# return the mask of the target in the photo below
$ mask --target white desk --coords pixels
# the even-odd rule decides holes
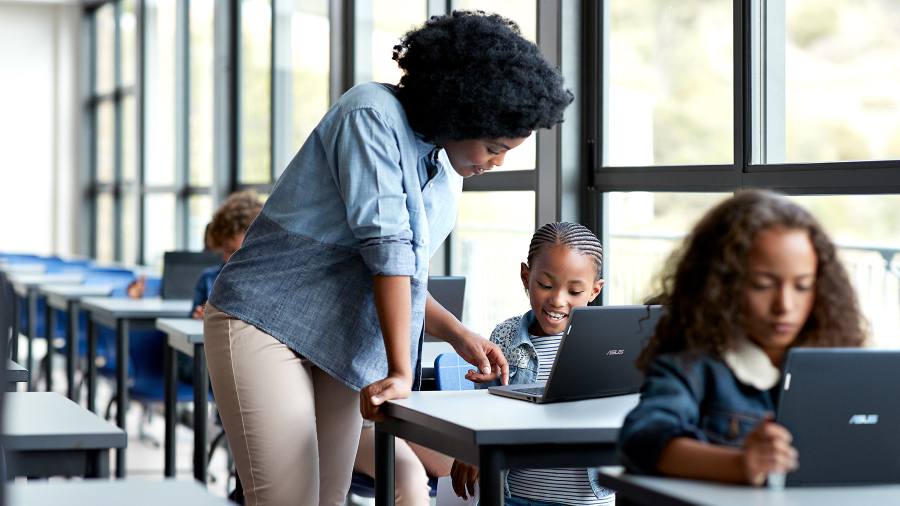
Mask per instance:
[[[872,505],[900,505],[900,485],[876,485],[785,488],[779,491],[740,485],[671,478],[625,475],[620,467],[602,468],[598,478],[601,485],[617,491],[617,503],[626,501],[630,505],[724,506],[819,506],[863,504]]]
[[[626,416],[638,403],[638,394],[541,405],[492,395],[485,390],[444,392],[414,392],[406,399],[387,402],[383,409],[391,418],[376,425],[376,505],[394,505],[393,472],[393,436],[400,437],[481,467],[481,504],[487,506],[501,505],[503,495],[500,470],[518,468],[591,467],[616,464],[615,448],[619,431]]]
[[[7,506],[40,506],[55,505],[78,506],[160,506],[223,506],[233,504],[225,499],[216,497],[208,493],[204,487],[194,481],[121,481],[88,480],[80,482],[75,481],[46,483],[35,482],[8,484]]]
[[[15,383],[27,383],[28,379],[28,371],[17,363],[7,358],[6,379],[8,391],[15,391]]]
[[[81,273],[58,273],[44,274],[22,273],[20,274],[9,274],[7,278],[13,286],[15,293],[26,298],[27,310],[27,325],[25,334],[27,338],[27,353],[24,367],[29,371],[33,371],[33,340],[37,332],[38,286],[44,284],[65,284],[74,285],[79,284],[84,280],[85,274]],[[14,297],[14,310],[17,318],[19,313],[18,297]],[[18,357],[14,356],[12,358],[19,362]],[[30,377],[28,389],[31,390]]]
[[[53,392],[6,393],[4,410],[3,431],[8,476],[43,477],[61,475],[80,475],[88,477],[109,477],[109,448],[125,448],[127,443],[126,432],[61,395]]]
[[[37,287],[39,293],[45,297],[48,314],[48,343],[52,343],[54,338],[56,315],[54,309],[67,312],[67,327],[68,344],[66,358],[67,382],[67,394],[69,398],[77,402],[78,394],[75,390],[74,372],[78,348],[80,301],[85,297],[108,296],[115,287],[110,284],[80,284],[76,285],[68,284],[42,284]],[[46,364],[47,390],[52,392],[52,360],[48,360]],[[53,351],[53,346],[49,345],[48,350]]]
[[[177,351],[181,351],[194,359],[193,379],[194,391],[194,477],[204,483],[208,457],[206,444],[207,436],[207,424],[208,374],[203,345],[203,321],[191,318],[161,318],[156,320],[156,328],[166,333],[168,337],[165,354],[165,467],[165,477],[175,476],[175,418],[177,391],[176,367]]]
[[[116,334],[117,372],[117,426],[125,428],[126,407],[128,403],[128,380],[129,334],[131,330],[155,330],[155,320],[159,318],[180,317],[188,315],[192,308],[192,300],[164,300],[156,298],[137,299],[85,297],[81,301],[81,308],[89,312],[88,327],[88,357],[94,358],[97,353],[97,324],[114,329]],[[96,366],[93,359],[88,359],[88,409],[95,411],[96,377]],[[125,476],[125,449],[118,449],[116,456],[116,476],[120,478]]]

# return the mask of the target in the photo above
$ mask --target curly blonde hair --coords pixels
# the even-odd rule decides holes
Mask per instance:
[[[215,250],[221,249],[225,240],[246,232],[250,225],[260,212],[263,206],[259,199],[255,190],[247,190],[231,194],[215,213],[207,229],[207,243]]]
[[[854,347],[863,345],[867,334],[866,324],[861,315],[852,285],[836,254],[836,249],[817,220],[801,207],[783,196],[767,191],[752,190],[742,192],[716,206],[697,223],[680,249],[670,256],[663,280],[663,291],[654,301],[668,308],[661,317],[652,338],[636,362],[639,368],[646,370],[651,360],[657,355],[688,350],[705,351],[717,357],[733,343],[746,336],[743,302],[745,289],[749,282],[748,263],[753,241],[760,232],[776,227],[804,230],[808,233],[817,257],[815,300],[811,314],[792,346],[825,347]]]

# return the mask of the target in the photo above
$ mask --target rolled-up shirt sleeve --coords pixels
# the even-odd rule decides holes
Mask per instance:
[[[685,375],[683,370],[665,357],[658,357],[651,363],[641,390],[641,399],[637,407],[627,416],[620,433],[618,452],[620,461],[629,471],[644,474],[659,474],[656,466],[663,449],[676,437],[689,437],[703,441],[707,439],[698,427],[700,414],[699,398],[702,387]]]
[[[360,245],[360,252],[366,264],[374,275],[411,276],[415,274],[416,264],[403,179],[400,150],[395,130],[383,116],[373,109],[363,108],[345,113],[336,131],[337,176],[341,193],[346,206],[348,223]]]

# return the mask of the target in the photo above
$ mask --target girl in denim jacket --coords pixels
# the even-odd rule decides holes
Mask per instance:
[[[830,347],[860,346],[865,339],[864,326],[849,280],[820,224],[806,211],[782,196],[763,191],[746,191],[722,203],[707,213],[685,240],[684,248],[672,257],[660,302],[668,308],[637,363],[646,373],[640,404],[627,416],[619,438],[620,461],[632,472],[763,485],[768,473],[785,473],[798,467],[798,453],[791,443],[791,434],[772,420],[784,353],[793,346]]]
[[[601,279],[602,248],[600,242],[590,230],[578,224],[563,222],[544,225],[533,235],[526,263],[521,263],[521,278],[533,308],[523,315],[510,318],[498,325],[491,335],[491,341],[499,345],[509,365],[509,384],[523,384],[547,380],[569,315],[574,307],[584,306],[597,297],[604,283]],[[577,505],[614,505],[614,493],[597,485],[595,469],[515,469],[509,471],[504,484],[506,504],[517,506],[537,506],[554,504]],[[463,497],[472,492],[478,469],[455,460],[451,473],[456,493]]]

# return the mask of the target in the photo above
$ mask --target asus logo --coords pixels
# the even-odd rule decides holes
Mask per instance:
[[[614,355],[623,354],[624,352],[624,350],[611,350],[605,355]]]
[[[878,421],[878,414],[863,415],[865,414],[859,414],[857,415],[853,415],[849,421],[849,424],[876,424]]]

